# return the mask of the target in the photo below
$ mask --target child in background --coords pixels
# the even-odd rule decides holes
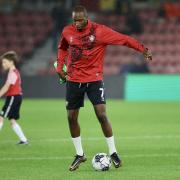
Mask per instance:
[[[8,74],[7,79],[4,85],[0,90],[0,96],[1,98],[4,94],[6,97],[5,103],[4,105],[1,112],[0,113],[0,130],[2,129],[4,118],[8,118],[10,120],[11,126],[15,133],[16,133],[20,140],[18,143],[19,144],[28,144],[27,138],[25,136],[20,126],[17,122],[20,116],[19,113],[22,101],[22,96],[21,79],[20,74],[16,67],[17,62],[18,64],[19,59],[15,51],[8,51],[0,57],[1,65],[2,63],[2,68],[6,71],[8,71]]]

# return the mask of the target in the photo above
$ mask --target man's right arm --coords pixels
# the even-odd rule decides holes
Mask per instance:
[[[57,62],[57,66],[56,71],[60,77],[61,78],[64,80],[66,79],[66,75],[67,75],[63,70],[63,65],[65,64],[65,60],[68,54],[68,49],[69,45],[67,41],[63,35],[63,33],[60,41],[60,42],[58,46]]]
[[[144,57],[148,60],[152,60],[152,56],[150,51],[146,48],[139,42],[135,39],[134,38],[124,34],[119,33],[111,29],[106,26],[102,26],[101,29],[101,40],[103,44],[108,45],[121,45],[126,46],[142,53],[143,53]]]
[[[130,48],[132,48],[140,52],[143,52],[145,49],[145,47],[135,39],[127,35],[119,33],[106,26],[103,25],[101,28],[101,34],[102,38],[101,41],[106,45],[121,45],[126,46]]]

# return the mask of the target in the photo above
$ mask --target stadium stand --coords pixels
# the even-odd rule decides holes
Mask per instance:
[[[160,14],[160,9],[152,7],[141,8],[136,11],[140,19],[143,29],[143,33],[139,34],[129,34],[141,42],[151,50],[153,55],[153,61],[148,63],[149,73],[171,73],[173,74],[180,73],[180,19],[180,5],[177,3],[169,3],[169,2],[162,5]],[[44,45],[45,40],[50,39],[49,35],[53,28],[53,22],[50,16],[50,11],[29,11],[21,11],[9,13],[5,12],[0,12],[0,54],[11,49],[15,50],[22,56],[27,57],[35,51],[36,54],[38,45]],[[114,75],[121,74],[124,65],[133,65],[136,60],[139,56],[139,54],[133,50],[125,47],[115,46],[110,46],[107,50],[104,69],[105,75]],[[81,4],[87,6],[89,11],[93,13],[94,21],[107,25],[116,30],[123,33],[127,33],[127,15],[114,12],[107,13],[100,9],[102,7],[106,7],[97,3],[100,2],[102,3],[106,1],[99,1],[91,0],[93,1],[81,0]],[[36,74],[53,74],[55,73],[51,65],[57,56],[49,48],[49,56],[46,67],[37,67]],[[46,45],[46,52],[48,52]],[[43,52],[43,48],[42,50],[38,52]]]
[[[9,50],[15,50],[20,56],[24,56],[31,55],[37,46],[39,46],[45,40],[52,29],[52,22],[50,17],[48,13],[46,12],[15,12],[9,13],[5,12],[4,14],[3,11],[0,15],[0,52],[1,54]]]

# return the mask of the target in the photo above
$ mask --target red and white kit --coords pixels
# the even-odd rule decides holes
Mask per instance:
[[[7,96],[21,95],[22,93],[21,83],[21,79],[19,71],[16,69],[11,69],[8,74],[7,81],[10,85],[10,87],[7,92],[6,95]]]

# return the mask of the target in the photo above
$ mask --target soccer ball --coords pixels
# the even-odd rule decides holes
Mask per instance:
[[[93,168],[97,171],[108,171],[111,165],[111,160],[109,156],[105,153],[99,153],[95,155],[92,160],[92,164]]]

